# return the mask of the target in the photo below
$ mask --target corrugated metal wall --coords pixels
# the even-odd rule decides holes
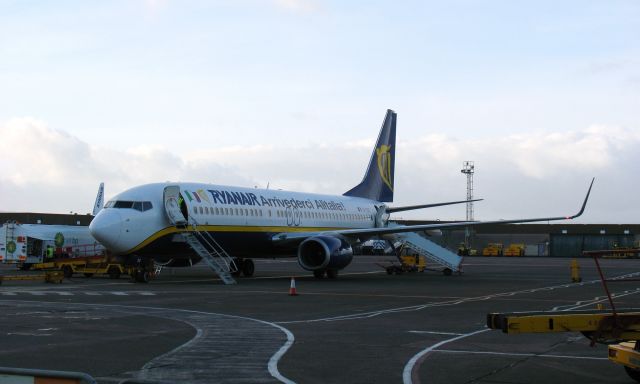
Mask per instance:
[[[621,247],[629,247],[633,246],[634,239],[634,235],[580,235],[558,234],[552,234],[550,237],[549,256],[556,257],[580,257],[585,250],[601,250],[612,249],[616,243]]]

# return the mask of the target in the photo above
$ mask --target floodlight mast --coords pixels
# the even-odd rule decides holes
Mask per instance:
[[[474,221],[474,213],[473,202],[470,201],[473,200],[473,177],[475,170],[474,161],[463,161],[463,167],[460,172],[467,175],[467,195],[466,197],[468,202],[466,204],[466,221]],[[470,245],[470,230],[468,226],[465,230],[465,248],[469,249]]]
[[[473,200],[473,185],[474,165],[474,161],[464,161],[463,164],[463,168],[460,173],[466,174],[467,178],[467,200],[470,201],[466,204],[466,221],[474,221],[474,216],[473,203],[469,200]]]

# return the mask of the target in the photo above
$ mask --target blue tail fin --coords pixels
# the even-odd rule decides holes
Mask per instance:
[[[394,173],[395,151],[396,123],[397,115],[393,110],[388,110],[369,163],[368,167],[362,182],[344,194],[345,196],[349,196],[366,198],[383,202],[393,202]]]

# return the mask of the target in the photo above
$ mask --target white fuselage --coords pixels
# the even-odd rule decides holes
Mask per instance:
[[[170,223],[166,213],[163,198],[164,188],[170,185],[179,185],[184,202],[183,212],[188,219],[189,224],[213,234],[229,254],[258,256],[274,253],[272,237],[280,233],[325,231],[352,228],[371,228],[376,226],[376,212],[381,203],[364,198],[316,194],[193,183],[156,183],[136,187],[123,192],[112,198],[98,214],[90,225],[91,233],[112,252],[119,254],[150,254],[166,259],[190,254],[181,237],[175,235],[182,230]]]

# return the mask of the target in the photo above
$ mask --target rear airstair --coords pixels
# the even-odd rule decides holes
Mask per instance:
[[[236,284],[236,280],[232,277],[232,273],[237,271],[237,267],[233,259],[208,232],[196,229],[198,224],[193,217],[186,219],[181,210],[178,202],[180,198],[178,186],[167,186],[164,191],[165,209],[170,222],[177,227],[184,230],[181,234],[187,243],[207,264],[222,280],[226,284]]]
[[[433,242],[428,240],[414,232],[394,233],[395,238],[403,243],[405,247],[407,247],[422,256],[445,267],[446,274],[450,274],[446,270],[447,268],[451,272],[459,272],[463,258],[455,253],[447,249],[440,246]]]

